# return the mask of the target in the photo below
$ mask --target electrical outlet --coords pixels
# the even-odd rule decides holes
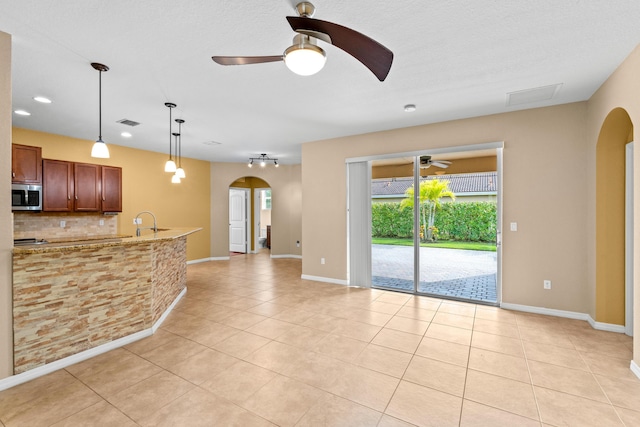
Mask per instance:
[[[549,290],[551,289],[551,280],[544,280],[543,283],[544,289]]]
[[[99,226],[104,226],[104,221],[105,220],[101,219],[99,221]]]
[[[513,231],[517,231],[518,229],[517,222],[511,222],[510,225],[510,230]]]
[[[63,228],[66,226],[66,221],[62,220],[60,222],[60,227]]]
[[[133,219],[133,223],[134,225],[138,225],[142,224],[142,218],[135,218]]]
[[[325,258],[321,258],[320,262],[323,266],[325,263]]]

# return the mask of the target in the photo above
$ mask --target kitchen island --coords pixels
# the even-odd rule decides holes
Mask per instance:
[[[146,234],[139,237],[112,237],[87,240],[61,241],[38,245],[14,247],[13,258],[14,374],[19,374],[74,355],[130,337],[149,335],[166,311],[186,291],[186,236],[201,229],[197,228],[176,228]]]

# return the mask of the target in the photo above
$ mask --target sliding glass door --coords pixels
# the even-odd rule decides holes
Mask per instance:
[[[403,157],[371,161],[371,285],[377,288],[493,304],[498,303],[498,190],[498,157],[493,149],[493,158],[484,155],[480,161],[469,156],[454,160],[450,157],[421,156]],[[448,173],[449,165],[461,164],[462,173]],[[481,171],[473,172],[474,166]]]

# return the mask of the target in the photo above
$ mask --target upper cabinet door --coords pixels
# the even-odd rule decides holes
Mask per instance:
[[[42,184],[42,167],[41,148],[37,147],[14,144],[12,144],[12,183],[31,184]]]
[[[101,174],[102,184],[101,188],[102,192],[102,212],[122,212],[122,170],[120,167],[102,166],[101,168],[102,176]]]
[[[75,194],[74,201],[74,210],[78,212],[99,212],[101,207],[100,186],[100,166],[94,164],[74,163],[74,190]]]
[[[43,211],[58,212],[68,212],[73,210],[73,164],[69,162],[64,161],[44,159],[42,162],[43,173]]]

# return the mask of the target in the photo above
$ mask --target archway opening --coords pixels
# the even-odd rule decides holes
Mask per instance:
[[[621,108],[616,108],[609,113],[602,126],[596,148],[596,321],[610,324],[625,325],[625,156],[626,145],[633,140],[633,125],[627,112]]]
[[[250,176],[246,176],[237,179],[229,185],[229,189],[244,189],[247,191],[246,212],[246,227],[247,253],[257,253],[265,249],[270,249],[271,209],[271,188],[270,184],[261,178]],[[230,230],[230,250],[232,244]],[[230,225],[231,223],[231,208],[230,210]]]

